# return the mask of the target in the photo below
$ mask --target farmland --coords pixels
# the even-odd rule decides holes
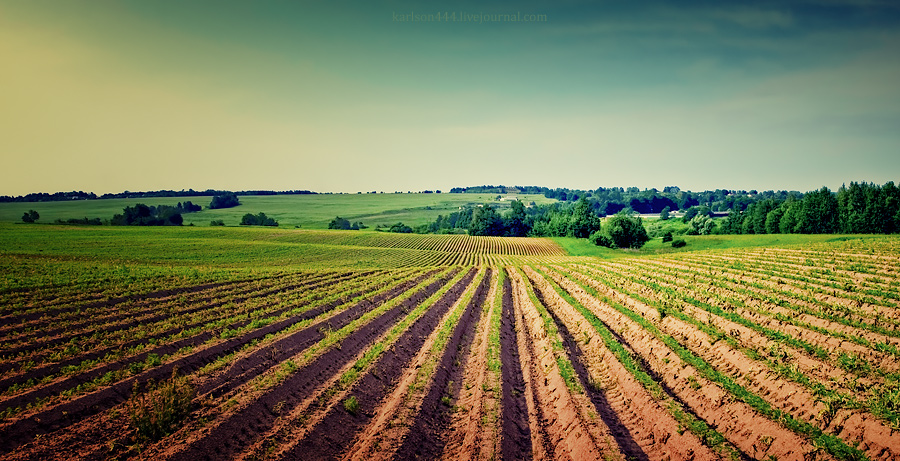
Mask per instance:
[[[544,239],[388,234],[370,232],[226,228],[100,228],[0,224],[0,336],[0,459],[97,458],[204,459],[745,459],[898,459],[900,450],[900,240],[895,237],[792,237],[782,241],[721,236],[692,238],[684,251],[600,252],[594,256],[571,256],[575,244]],[[166,391],[183,400],[184,417],[162,434],[151,432],[140,411]]]
[[[282,228],[298,226],[307,229],[326,229],[331,219],[338,215],[355,222],[359,221],[372,228],[380,224],[389,226],[398,222],[413,226],[432,222],[440,214],[445,216],[465,205],[490,204],[501,209],[507,207],[509,202],[496,201],[496,194],[453,194],[392,193],[388,194],[325,194],[305,195],[239,196],[241,205],[233,208],[217,209],[208,209],[211,196],[158,198],[81,200],[61,202],[42,202],[0,203],[0,222],[20,222],[24,212],[34,208],[41,214],[40,222],[51,223],[58,219],[79,219],[83,217],[109,219],[116,213],[122,213],[123,208],[140,203],[153,206],[164,205],[173,206],[180,202],[189,200],[204,207],[202,211],[184,215],[184,225],[191,223],[200,226],[207,226],[211,220],[221,220],[230,226],[237,226],[244,214],[263,212],[277,220]],[[518,198],[526,203],[533,201],[538,204],[557,202],[542,195],[519,194]]]

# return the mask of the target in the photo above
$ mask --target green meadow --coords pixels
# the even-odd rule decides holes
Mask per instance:
[[[447,215],[466,205],[491,204],[501,211],[509,207],[509,202],[495,200],[498,195],[484,194],[450,194],[392,193],[388,194],[333,194],[254,196],[239,196],[241,205],[233,208],[212,210],[207,209],[211,196],[159,198],[84,200],[65,202],[0,203],[0,222],[21,222],[22,214],[34,208],[40,215],[39,223],[52,223],[58,219],[83,218],[99,218],[107,220],[127,206],[143,203],[147,205],[174,205],[179,202],[191,201],[204,207],[202,212],[183,214],[185,225],[207,226],[211,220],[223,220],[227,226],[237,226],[245,213],[257,214],[261,212],[276,219],[281,227],[298,227],[310,229],[326,229],[330,221],[338,215],[354,222],[358,221],[372,228],[378,225],[390,225],[399,222],[412,226],[433,222],[439,214]],[[522,194],[517,197],[527,204],[533,201],[538,204],[556,202],[541,195]]]

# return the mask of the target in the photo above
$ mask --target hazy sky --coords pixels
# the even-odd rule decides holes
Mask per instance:
[[[484,2],[340,2],[249,0],[32,1],[0,0],[0,195],[77,190],[104,192],[167,189],[309,189],[319,191],[416,190],[487,184],[588,188],[607,186],[807,190],[851,181],[900,182],[900,3],[888,0],[753,2],[754,6],[718,1],[701,2],[561,1],[550,6],[524,1],[495,4]]]

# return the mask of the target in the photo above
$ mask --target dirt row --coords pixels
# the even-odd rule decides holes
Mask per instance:
[[[551,313],[558,324],[565,328],[566,345],[584,387],[589,394],[600,417],[609,427],[620,451],[629,459],[661,459],[667,456],[672,460],[715,459],[719,457],[707,447],[691,432],[679,430],[679,422],[636,379],[604,344],[597,332],[577,310],[558,295],[549,282],[529,268],[525,269],[541,300]]]
[[[16,339],[21,345],[5,349],[1,353],[8,356],[24,355],[32,351],[38,351],[44,355],[52,351],[55,346],[78,343],[78,344],[96,342],[97,338],[122,333],[139,326],[145,328],[155,323],[168,321],[173,317],[193,314],[230,304],[238,304],[253,298],[263,297],[274,294],[286,294],[297,291],[339,282],[353,277],[353,273],[301,281],[284,286],[278,286],[261,289],[250,288],[236,293],[201,292],[204,296],[195,300],[186,300],[184,304],[190,303],[186,309],[171,309],[162,307],[162,304],[174,302],[179,305],[183,302],[179,299],[167,298],[151,303],[145,303],[138,312],[115,313],[120,310],[118,306],[108,306],[108,310],[114,313],[111,317],[85,314],[89,319],[62,327],[39,330],[29,336],[38,338],[38,341]]]
[[[682,339],[683,345],[717,369],[739,381],[749,390],[762,397],[774,407],[782,410],[825,431],[833,434],[859,447],[875,459],[893,459],[900,456],[900,432],[895,434],[889,425],[864,411],[830,407],[811,390],[776,373],[771,373],[767,365],[731,348],[725,341],[716,341],[690,324],[681,321],[671,316],[667,316],[657,323],[662,330],[674,337]],[[623,303],[646,318],[658,318],[659,314],[657,310],[640,302],[608,291],[610,296],[619,298]]]
[[[183,313],[158,315],[154,320],[163,325],[164,329],[153,331],[153,325],[148,325],[142,320],[137,320],[95,331],[101,333],[117,332],[126,342],[115,343],[111,337],[97,340],[96,333],[86,333],[80,336],[90,335],[91,341],[79,340],[79,335],[56,338],[58,342],[64,344],[77,344],[81,351],[70,357],[62,360],[41,363],[41,359],[54,353],[55,349],[37,350],[7,362],[0,364],[0,370],[7,375],[0,382],[0,390],[13,384],[52,375],[66,367],[79,365],[84,362],[102,358],[111,352],[128,350],[140,344],[151,343],[182,331],[188,331],[204,325],[211,321],[210,314],[214,317],[224,317],[223,313],[232,316],[245,312],[249,309],[258,310],[277,306],[276,302],[270,301],[260,305],[242,306],[246,301],[264,299],[271,294],[280,298],[296,293],[312,292],[321,287],[350,280],[350,276],[337,280],[311,282],[302,286],[286,288],[281,291],[274,289],[261,290],[258,294],[248,293],[241,297],[214,301],[208,298],[198,302],[198,307],[189,309],[193,317],[173,320],[172,315],[182,315]],[[25,363],[34,364],[35,360],[40,364],[22,373],[9,372],[13,367],[20,366]],[[141,327],[145,331],[139,338],[129,340],[126,330]],[[297,306],[289,306],[269,313],[269,315],[278,315]],[[222,310],[225,305],[236,307],[236,311]],[[165,328],[165,326],[172,323],[176,326]],[[92,342],[100,347],[91,347]],[[146,334],[148,328],[152,333]],[[34,345],[35,349],[41,345]]]
[[[717,384],[707,379],[650,332],[610,306],[591,296],[575,283],[560,275],[552,275],[555,281],[612,329],[640,357],[658,380],[698,417],[717,429],[730,443],[747,456],[758,459],[770,455],[780,459],[830,458],[806,439],[759,414],[747,404],[736,399]],[[593,288],[604,289],[597,283]],[[591,281],[580,277],[586,284]],[[687,341],[698,339],[690,337]]]
[[[133,385],[135,381],[146,382],[151,379],[157,381],[167,378],[176,367],[181,373],[191,373],[223,356],[233,353],[244,345],[286,329],[295,324],[308,319],[312,319],[337,307],[346,300],[337,300],[333,302],[257,329],[238,337],[234,337],[193,352],[189,355],[176,359],[132,377],[120,381],[111,386],[99,389],[91,393],[38,412],[29,414],[9,423],[0,425],[0,453],[9,452],[39,436],[57,431],[122,403],[131,395]],[[404,285],[390,291],[383,296],[388,299],[401,293]],[[372,305],[364,300],[363,304]]]
[[[174,353],[184,348],[192,348],[201,346],[217,337],[218,331],[203,331],[198,334],[147,349],[137,354],[96,366],[79,374],[59,377],[48,383],[37,386],[3,399],[0,404],[4,408],[14,408],[52,397],[65,390],[87,383],[105,374],[136,363],[142,363],[153,353],[156,357]],[[360,290],[355,290],[334,301],[318,306],[313,303],[290,304],[270,314],[275,316],[287,311],[310,305],[310,309],[296,317],[301,320],[312,318],[345,302],[352,297],[369,291],[373,287],[364,287]],[[25,382],[29,379],[39,379],[43,376],[53,376],[46,373],[57,366],[52,365],[48,367],[36,368],[16,377],[16,381]],[[241,328],[251,323],[250,318],[230,325],[229,328]],[[162,335],[162,338],[181,330],[179,326]],[[147,342],[150,338],[143,338],[137,342]],[[91,359],[82,356],[78,361]],[[102,357],[104,353],[98,353],[96,357]]]
[[[264,436],[274,425],[280,413],[289,412],[312,392],[341,370],[343,364],[352,362],[365,348],[386,331],[407,312],[447,283],[447,279],[441,278],[367,324],[360,327],[341,342],[340,347],[329,349],[308,365],[287,377],[284,381],[203,434],[190,442],[188,446],[171,454],[170,459],[214,459],[231,458],[250,448],[257,438]],[[352,422],[345,418],[354,416],[342,409],[335,409],[331,420],[327,417],[312,430],[327,427],[334,430],[324,430],[324,436],[309,436],[317,442],[314,447],[296,448],[298,454],[312,459],[324,457],[327,452],[334,450],[335,442],[352,437]],[[399,373],[403,368],[401,364],[390,366],[379,365],[395,355],[386,351],[375,366],[380,372],[378,376],[367,374],[372,381],[353,394],[359,399],[360,415],[371,410],[371,398],[381,394],[381,374]],[[453,295],[458,296],[475,274],[474,268],[442,299]],[[398,345],[390,351],[406,349]],[[405,337],[415,337],[412,332]],[[435,315],[440,309],[433,309]],[[415,325],[408,331],[415,331]],[[294,447],[300,447],[301,441]]]

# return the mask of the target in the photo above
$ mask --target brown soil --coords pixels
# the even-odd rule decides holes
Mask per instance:
[[[717,385],[709,381],[650,333],[619,312],[589,295],[570,281],[558,278],[558,282],[574,297],[621,336],[650,368],[664,386],[670,390],[699,417],[714,427],[744,454],[757,459],[771,455],[781,459],[805,459],[816,456],[826,459],[830,458],[804,438],[784,428],[779,424],[760,415],[745,403],[736,400],[733,396]],[[576,276],[601,292],[608,290],[605,286],[576,274]]]
[[[131,394],[133,383],[137,381],[144,382],[152,379],[158,381],[169,377],[175,367],[182,373],[190,373],[215,360],[219,357],[232,353],[245,344],[282,330],[305,319],[314,318],[321,311],[326,310],[327,306],[320,307],[252,331],[240,337],[232,338],[144,372],[139,375],[122,380],[109,387],[103,388],[72,400],[21,418],[13,422],[0,426],[0,454],[5,453],[34,438],[60,430],[82,419],[106,410],[124,402]]]
[[[672,460],[717,459],[718,457],[693,434],[687,431],[679,431],[679,424],[623,366],[605,346],[602,339],[583,316],[557,294],[545,279],[527,268],[528,275],[541,294],[545,304],[567,331],[563,336],[573,343],[572,338],[585,338],[577,342],[577,361],[573,359],[573,364],[583,364],[584,371],[577,369],[586,390],[591,394],[598,413],[613,432],[613,436],[621,452],[631,459],[660,459],[667,457]]]
[[[477,328],[468,359],[466,363],[462,390],[458,396],[449,431],[446,448],[442,456],[442,460],[475,459],[486,459],[499,450],[499,434],[495,425],[490,423],[482,424],[484,416],[498,413],[497,402],[491,389],[499,385],[499,375],[493,376],[488,367],[488,350],[491,319],[501,313],[492,304],[497,290],[501,289],[498,285],[498,274],[494,270],[490,282],[490,290],[486,297],[483,314]]]
[[[608,442],[611,437],[609,429],[599,421],[587,421],[583,419],[578,403],[573,397],[559,371],[554,351],[543,325],[543,321],[528,296],[524,282],[517,271],[509,270],[513,286],[516,317],[522,326],[517,333],[526,384],[526,392],[531,396],[529,409],[532,432],[532,445],[535,458],[572,459],[577,460],[600,459],[605,455],[618,459],[623,459]]]
[[[261,397],[209,430],[202,438],[196,439],[188,446],[173,454],[170,458],[187,460],[232,458],[251,446],[257,438],[268,432],[281,412],[290,410],[323,382],[332,376],[398,320],[409,310],[435,292],[447,282],[447,278],[441,278],[414,294],[369,323],[360,327],[341,342],[340,346],[327,350],[311,363],[293,374]],[[462,281],[474,275],[474,271]],[[353,416],[340,408],[346,415]]]
[[[383,352],[367,372],[352,387],[348,394],[356,397],[360,409],[354,415],[340,406],[333,407],[321,421],[297,443],[281,454],[282,459],[334,459],[346,451],[349,447],[356,434],[365,428],[376,414],[377,409],[384,399],[397,384],[405,369],[421,348],[429,334],[437,327],[438,323],[466,289],[476,274],[473,267],[466,276],[455,285],[406,331],[401,335],[390,349]]]

